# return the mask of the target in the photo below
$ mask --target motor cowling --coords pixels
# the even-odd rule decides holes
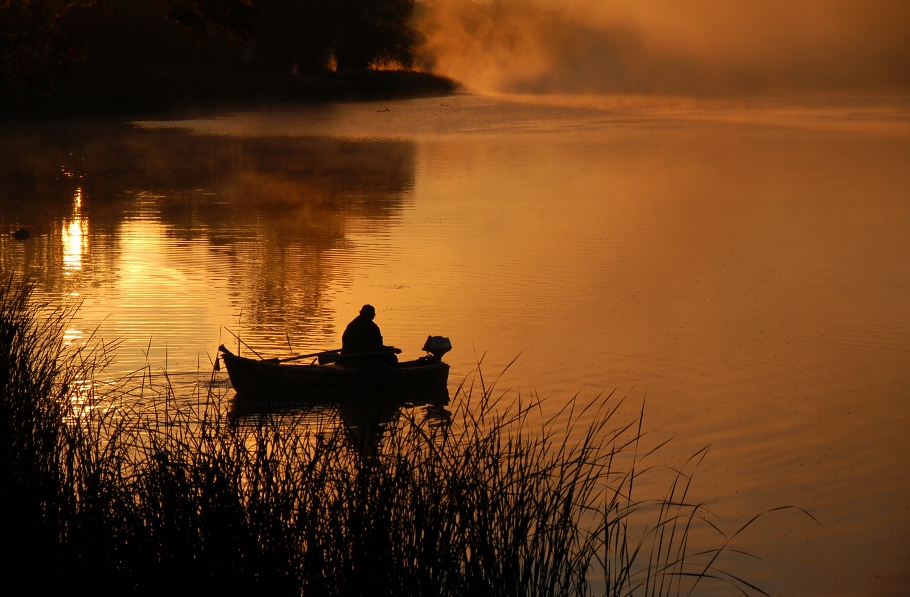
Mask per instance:
[[[436,358],[441,360],[441,357],[452,349],[452,345],[449,338],[440,336],[428,336],[428,337],[422,349]]]

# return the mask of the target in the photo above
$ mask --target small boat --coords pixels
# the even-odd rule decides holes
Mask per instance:
[[[428,354],[415,360],[391,364],[378,360],[367,366],[346,366],[344,357],[336,357],[332,363],[288,364],[276,359],[252,359],[235,355],[223,345],[219,346],[219,351],[239,400],[264,404],[287,401],[335,403],[351,400],[383,400],[414,404],[445,403],[449,400],[447,384],[449,367],[440,357],[452,347],[446,338],[430,336],[424,347]]]

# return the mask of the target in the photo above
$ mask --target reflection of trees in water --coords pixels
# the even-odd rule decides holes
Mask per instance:
[[[83,284],[97,285],[116,276],[116,239],[102,222],[111,221],[103,216],[110,206],[88,200],[87,188],[95,185],[81,147],[91,125],[79,127],[40,123],[25,125],[5,125],[0,133],[0,260],[4,272],[27,272],[53,294],[68,292]],[[84,235],[78,246],[82,251],[81,269],[68,271],[65,264],[69,261],[66,235],[72,228]],[[5,233],[25,226],[32,233],[28,242],[18,243]]]
[[[317,322],[326,320],[322,298],[327,283],[335,274],[325,252],[343,248],[345,236],[353,229],[369,232],[380,230],[399,213],[414,182],[414,145],[401,141],[357,141],[326,138],[235,138],[199,136],[168,130],[140,130],[116,122],[8,127],[0,139],[0,223],[3,233],[26,225],[34,236],[22,245],[4,233],[1,246],[3,270],[40,270],[40,278],[51,293],[66,291],[64,232],[74,217],[81,218],[84,241],[83,267],[76,278],[80,285],[104,286],[116,280],[125,223],[148,220],[162,224],[172,246],[202,241],[228,267],[231,292],[245,323],[261,341],[284,340],[285,328],[292,337],[312,331]],[[74,196],[79,195],[79,214],[74,214]]]

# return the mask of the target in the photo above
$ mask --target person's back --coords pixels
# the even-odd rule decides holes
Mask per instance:
[[[370,305],[365,305],[358,316],[347,325],[342,337],[342,347],[341,354],[351,354],[377,352],[383,350],[383,340],[380,329],[372,320],[376,313]]]
[[[398,362],[394,352],[401,352],[391,347],[384,346],[381,332],[379,328],[373,321],[375,314],[375,309],[370,305],[364,305],[356,318],[349,323],[343,334],[341,355],[348,357],[339,360],[339,363],[347,366],[362,367],[380,361],[393,365]],[[362,358],[348,356],[367,353],[373,353]]]

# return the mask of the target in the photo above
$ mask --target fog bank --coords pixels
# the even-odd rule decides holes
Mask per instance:
[[[416,20],[424,39],[419,55],[419,66],[461,81],[472,91],[593,93],[618,92],[750,93],[801,90],[856,90],[893,91],[910,89],[910,3],[903,0],[687,0],[494,0],[485,3],[468,0],[424,0]]]

